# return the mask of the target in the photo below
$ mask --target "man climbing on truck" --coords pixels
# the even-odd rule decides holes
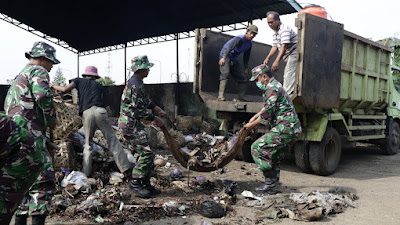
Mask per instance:
[[[262,194],[275,194],[279,192],[280,187],[279,183],[280,171],[280,160],[282,157],[282,149],[288,145],[289,143],[300,135],[302,131],[299,120],[292,102],[289,96],[282,86],[282,84],[273,77],[267,65],[263,64],[252,69],[252,76],[249,81],[256,81],[257,87],[263,91],[263,96],[264,106],[260,112],[254,115],[244,127],[250,130],[261,124],[265,125],[270,124],[271,128],[268,132],[256,140],[251,146],[252,156],[259,169],[263,172],[265,178],[265,182],[262,186],[254,188],[256,192]]]
[[[297,40],[297,34],[288,26],[282,23],[278,13],[274,11],[267,12],[267,21],[270,28],[274,31],[272,47],[268,55],[264,61],[264,64],[268,64],[269,60],[273,56],[279,51],[278,55],[272,65],[271,70],[275,72],[278,68],[280,60],[283,59],[286,63],[284,74],[283,86],[286,92],[290,95],[292,95],[294,91],[294,85],[296,66]]]
[[[238,85],[238,101],[246,101],[244,97],[245,97],[247,90],[248,66],[253,38],[257,35],[258,31],[258,27],[254,25],[250,25],[247,29],[245,34],[239,35],[227,41],[220,52],[220,57],[219,64],[221,73],[219,78],[220,82],[219,87],[218,101],[225,101],[224,93],[230,74],[237,81]],[[243,64],[239,60],[239,55],[243,53]]]

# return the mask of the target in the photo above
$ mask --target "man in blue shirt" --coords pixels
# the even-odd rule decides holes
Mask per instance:
[[[248,71],[248,63],[250,55],[252,44],[252,40],[258,32],[258,28],[254,25],[250,25],[247,29],[245,34],[237,36],[231,39],[225,44],[220,52],[220,58],[219,62],[220,68],[220,80],[218,100],[221,101],[225,101],[224,94],[226,86],[228,80],[230,75],[235,79],[238,84],[238,101],[245,101],[244,97],[246,94],[247,89]],[[243,58],[243,64],[239,62],[238,58],[241,53],[244,53]]]

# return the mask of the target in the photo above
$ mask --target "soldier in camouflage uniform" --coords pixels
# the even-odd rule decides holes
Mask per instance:
[[[41,168],[43,164],[43,156],[40,152],[36,152],[34,146],[34,139],[31,133],[25,129],[20,127],[9,117],[3,114],[0,114],[0,195],[0,224],[9,224],[13,215],[29,188],[34,182],[39,174]]]
[[[17,210],[16,225],[21,224],[26,224],[27,216],[32,215],[32,224],[44,224],[45,219],[49,212],[51,204],[51,199],[54,194],[55,188],[54,180],[55,176],[51,161],[50,155],[46,147],[46,139],[45,132],[47,127],[53,128],[56,123],[55,108],[53,102],[53,97],[50,91],[49,82],[49,72],[54,64],[60,63],[55,57],[55,49],[51,46],[43,42],[35,42],[31,51],[25,53],[25,57],[29,59],[29,62],[16,77],[7,94],[4,107],[6,112],[20,127],[25,128],[32,132],[36,143],[35,153],[42,155],[44,165],[42,166],[41,171],[36,180],[30,188],[23,201]]]
[[[291,99],[283,88],[281,83],[276,80],[272,75],[267,65],[263,64],[252,69],[252,76],[249,81],[257,80],[256,86],[263,91],[264,106],[262,110],[251,118],[249,122],[244,127],[250,130],[260,124],[266,125],[270,123],[271,127],[270,131],[263,135],[252,144],[251,149],[253,158],[258,167],[263,173],[265,177],[265,183],[260,187],[255,188],[256,192],[260,193],[275,194],[279,192],[280,160],[282,156],[282,149],[290,142],[301,134],[301,128],[300,123]]]
[[[155,121],[156,125],[160,127],[164,126],[163,120],[151,113],[147,112],[148,108],[163,116],[165,113],[160,107],[153,103],[150,99],[146,97],[144,88],[143,79],[148,76],[149,70],[154,64],[149,62],[147,56],[138,56],[132,59],[132,66],[127,69],[135,73],[133,75],[128,81],[122,94],[120,115],[118,125],[125,140],[130,146],[132,154],[138,156],[137,163],[132,172],[132,180],[130,183],[130,188],[134,191],[137,196],[145,198],[149,197],[151,195],[159,194],[160,190],[156,189],[150,185],[150,171],[152,170],[153,164],[154,154],[149,145],[148,133],[145,130],[144,121]]]

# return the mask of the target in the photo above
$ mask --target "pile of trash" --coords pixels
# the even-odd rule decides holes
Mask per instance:
[[[353,201],[358,199],[358,196],[353,193],[346,191],[342,188],[334,188],[326,192],[314,191],[306,193],[307,192],[299,193],[290,193],[290,195],[255,196],[249,191],[243,191],[241,195],[247,198],[240,201],[239,205],[247,207],[253,207],[261,209],[262,213],[258,215],[258,219],[271,219],[275,220],[279,218],[288,218],[301,221],[315,221],[321,219],[329,214],[337,214],[343,212],[348,207],[356,207]]]
[[[61,140],[70,138],[82,125],[82,120],[78,113],[78,105],[72,103],[64,100],[62,100],[61,96],[57,95],[53,99],[55,106],[56,110],[57,124],[53,131],[53,135],[55,140]]]
[[[184,147],[180,148],[180,151],[185,154],[189,157],[188,162],[189,166],[193,166],[197,164],[202,166],[206,164],[211,164],[216,159],[220,157],[225,157],[229,150],[233,147],[237,140],[237,134],[228,136],[230,137],[222,136],[213,136],[205,133],[201,133],[203,134],[189,135],[185,136],[185,140],[186,144]]]

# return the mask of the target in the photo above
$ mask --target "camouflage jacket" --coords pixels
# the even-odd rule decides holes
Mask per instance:
[[[19,150],[19,146],[20,142],[25,142],[27,145],[32,146],[34,145],[34,140],[32,136],[26,129],[22,128],[21,128],[9,117],[5,115],[0,113],[0,159],[4,158],[15,151]]]
[[[11,116],[16,123],[20,126],[31,130],[35,137],[41,136],[49,125],[53,124],[55,120],[55,108],[53,102],[53,96],[51,93],[49,85],[49,75],[46,69],[41,66],[28,64],[16,77],[14,82],[9,89],[5,101],[4,107],[7,115]]]
[[[120,123],[126,123],[128,127],[134,127],[137,120],[154,120],[154,114],[150,113],[145,109],[153,109],[156,105],[145,95],[145,91],[143,81],[136,76],[132,76],[128,81],[128,83],[125,88],[123,92],[121,100],[120,117]]]
[[[267,85],[267,90],[263,92],[264,107],[258,119],[262,124],[267,124],[267,121],[269,121],[271,125],[271,131],[284,134],[291,134],[300,135],[301,131],[300,121],[299,120],[293,104],[289,96],[283,88],[281,83],[272,77]]]

